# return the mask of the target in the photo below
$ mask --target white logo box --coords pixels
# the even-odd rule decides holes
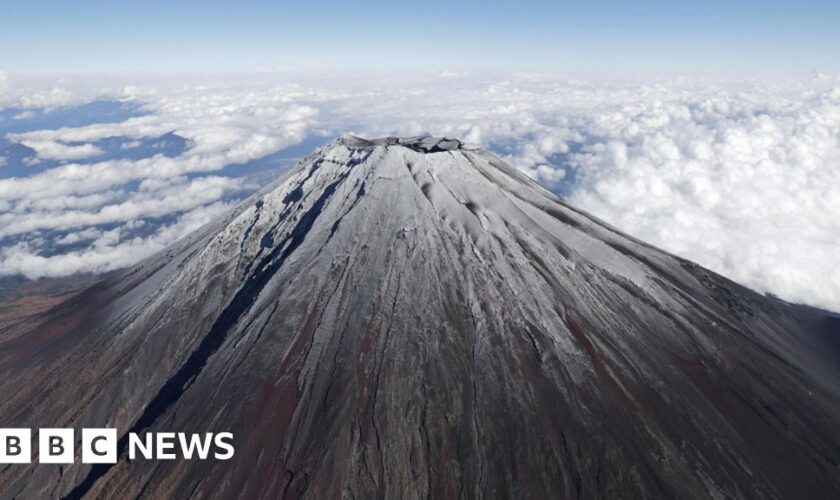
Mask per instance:
[[[70,464],[74,462],[75,454],[75,429],[43,428],[38,430],[38,462],[45,464]],[[86,428],[81,430],[82,454],[82,463],[96,464],[100,463],[113,464],[117,462],[117,429],[111,428]],[[32,430],[25,428],[6,428],[0,430],[0,464],[26,464],[32,462]]]

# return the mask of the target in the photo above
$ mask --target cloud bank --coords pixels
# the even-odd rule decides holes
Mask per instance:
[[[7,139],[33,148],[38,157],[66,162],[43,172],[0,180],[0,274],[21,273],[31,277],[63,275],[79,271],[99,272],[131,264],[177,239],[231,202],[232,195],[257,188],[241,179],[217,175],[221,170],[263,158],[306,141],[316,143],[346,132],[365,136],[433,134],[457,136],[469,142],[483,144],[571,202],[631,234],[712,269],[757,290],[792,300],[840,311],[840,117],[840,80],[825,75],[787,81],[739,81],[589,82],[546,74],[469,75],[446,72],[397,78],[364,77],[333,79],[260,75],[244,81],[205,84],[147,83],[124,86],[110,97],[142,104],[145,114],[121,122],[10,134]],[[116,136],[136,141],[173,132],[187,139],[191,147],[176,157],[157,155],[141,159],[91,160],[98,141]],[[73,102],[59,90],[60,102]],[[61,234],[46,242],[50,231]]]

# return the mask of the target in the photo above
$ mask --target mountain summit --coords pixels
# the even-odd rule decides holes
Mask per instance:
[[[571,207],[492,154],[454,139],[425,137],[368,140],[346,136],[322,148],[227,215],[138,266],[115,274],[56,308],[26,332],[0,339],[0,411],[3,427],[116,427],[121,433],[117,465],[9,466],[0,472],[0,491],[4,497],[417,498],[834,498],[840,490],[839,320],[756,294],[705,269],[640,242]],[[129,461],[125,452],[128,432],[233,432],[236,452],[230,461]]]

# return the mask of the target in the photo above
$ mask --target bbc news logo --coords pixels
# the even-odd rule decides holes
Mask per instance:
[[[141,458],[150,460],[205,459],[229,460],[234,456],[233,434],[228,432],[216,433],[193,434],[169,432],[139,434],[133,433],[128,434],[127,450],[130,461]],[[81,430],[81,462],[87,464],[116,464],[118,457],[118,445],[117,428],[86,428]],[[75,430],[63,428],[43,428],[38,430],[38,462],[42,464],[72,464],[75,460]],[[27,464],[32,462],[32,430],[27,428],[0,428],[0,464]]]

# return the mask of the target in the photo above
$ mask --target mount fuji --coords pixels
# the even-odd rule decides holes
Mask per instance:
[[[348,135],[321,148],[230,213],[135,267],[113,273],[47,312],[0,326],[0,427],[66,428],[113,427],[119,429],[118,464],[8,465],[0,469],[0,497],[13,498],[838,498],[840,483],[840,318],[763,296],[703,268],[634,239],[567,204],[491,153],[454,139],[427,137],[366,140]],[[236,453],[231,460],[128,460],[126,449],[129,432],[233,432]]]

